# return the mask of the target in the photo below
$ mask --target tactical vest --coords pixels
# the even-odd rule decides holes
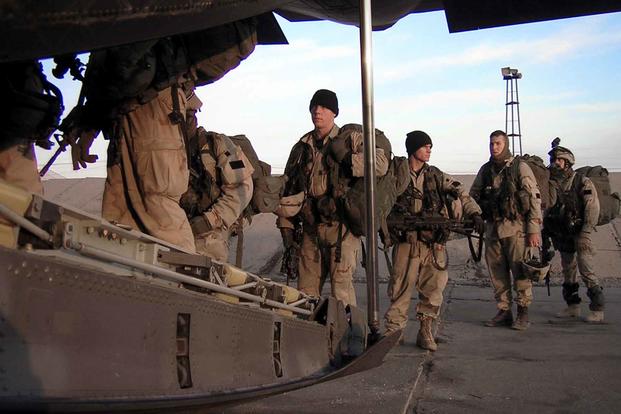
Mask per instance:
[[[424,173],[423,188],[422,194],[414,185],[411,179],[405,191],[398,197],[394,206],[390,214],[391,220],[406,216],[429,217],[444,217],[448,209],[448,202],[445,194],[443,190],[443,173],[436,167],[429,165]],[[445,229],[419,231],[419,240],[430,243],[444,243],[448,239],[449,231]],[[391,237],[402,242],[406,241],[406,234],[397,234],[397,232],[390,228]],[[420,211],[416,212],[415,207],[416,200],[422,200],[422,207]]]
[[[584,203],[580,194],[583,188],[582,178],[581,174],[575,173],[572,183],[568,190],[563,190],[560,184],[557,189],[557,201],[554,206],[550,208],[544,219],[544,228],[546,232],[554,236],[562,236],[567,235],[572,236],[579,233],[582,228],[584,221]]]
[[[503,167],[499,174],[502,174],[502,180],[501,185],[497,188],[493,188],[492,162],[490,161],[484,165],[482,173],[483,175],[483,187],[480,196],[479,204],[482,210],[482,216],[485,220],[492,221],[500,219],[507,219],[513,221],[523,216],[528,211],[529,205],[529,194],[519,188],[518,182],[519,178],[518,172],[520,168],[513,168],[513,163],[519,163],[519,160],[514,159],[511,165]]]
[[[221,177],[218,177],[217,168],[215,177],[205,169],[201,156],[206,151],[216,160],[213,135],[207,133],[201,127],[195,136],[190,138],[189,142],[190,168],[190,179],[188,189],[182,196],[180,201],[180,205],[184,210],[188,218],[192,218],[198,216],[209,209],[221,195],[221,186],[222,182]],[[204,150],[205,144],[209,148]]]

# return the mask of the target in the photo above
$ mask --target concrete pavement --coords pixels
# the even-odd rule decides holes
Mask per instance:
[[[418,324],[411,309],[410,322],[406,330],[406,343],[393,349],[381,367],[338,380],[253,402],[216,411],[229,414],[260,413],[464,413],[472,412],[601,413],[619,412],[621,400],[621,288],[609,288],[605,290],[607,302],[606,323],[595,325],[555,318],[554,314],[563,307],[560,288],[553,288],[551,297],[546,296],[545,288],[535,287],[535,301],[530,309],[532,325],[529,330],[522,332],[504,328],[487,328],[482,323],[496,313],[491,288],[451,283],[445,292],[445,303],[437,331],[439,350],[435,353],[424,352],[414,346]],[[382,315],[387,305],[384,285],[380,286],[380,304]],[[364,297],[365,285],[357,284],[358,298]],[[581,308],[586,315],[588,307],[584,301]],[[580,288],[584,300],[585,291]]]

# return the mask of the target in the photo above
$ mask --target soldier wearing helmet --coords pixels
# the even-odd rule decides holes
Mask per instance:
[[[562,287],[563,297],[568,307],[556,315],[560,317],[580,317],[580,299],[577,275],[578,269],[583,282],[587,288],[587,294],[591,302],[589,306],[590,312],[585,319],[588,322],[602,322],[604,318],[604,297],[603,290],[594,272],[593,259],[595,253],[591,237],[592,232],[597,224],[600,210],[600,204],[595,186],[589,178],[581,174],[577,174],[572,168],[575,163],[575,156],[568,148],[560,146],[560,138],[555,138],[552,143],[552,148],[549,152],[551,179],[556,186],[558,195],[556,204],[550,210],[546,216],[544,223],[545,232],[550,235],[555,249],[560,252],[562,269],[564,280]]]

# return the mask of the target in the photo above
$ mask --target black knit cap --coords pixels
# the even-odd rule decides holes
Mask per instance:
[[[405,144],[408,156],[413,154],[420,148],[426,145],[433,145],[431,139],[428,134],[422,131],[417,130],[408,133]]]
[[[339,112],[338,104],[338,100],[336,94],[332,91],[325,89],[321,89],[316,91],[311,100],[309,106],[309,111],[311,111],[313,107],[319,105],[329,109],[337,116]]]

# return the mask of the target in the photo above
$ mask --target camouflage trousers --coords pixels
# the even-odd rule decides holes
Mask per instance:
[[[517,235],[501,239],[493,238],[485,238],[485,257],[494,291],[494,295],[497,302],[498,309],[505,310],[511,309],[513,299],[512,290],[512,285],[516,295],[515,300],[517,305],[525,307],[529,306],[532,302],[532,283],[524,273],[521,264],[524,258],[526,241],[524,233],[518,231]]]
[[[416,307],[416,313],[437,318],[443,301],[443,292],[448,281],[448,270],[439,270],[434,264],[434,259],[438,268],[446,267],[447,260],[445,246],[441,244],[435,244],[431,247],[420,241],[412,243],[400,243],[394,246],[392,251],[393,271],[390,277],[388,288],[388,293],[391,303],[384,317],[387,331],[391,331],[405,328],[408,318],[409,309],[414,289],[418,292],[418,301]]]
[[[38,194],[43,194],[43,186],[38,172],[34,144],[24,144],[22,145],[16,145],[0,152],[0,178],[10,183],[27,191]]]
[[[331,289],[331,294],[345,304],[356,305],[356,298],[353,283],[353,274],[356,268],[359,255],[360,239],[348,232],[343,224],[342,230],[341,253],[340,261],[336,262],[336,249],[338,240],[339,222],[318,224],[315,235],[304,233],[300,251],[298,290],[312,296],[320,296],[321,280],[330,279]]]
[[[171,123],[168,116],[173,110],[172,104],[171,87],[160,92],[158,96],[122,117],[114,146],[111,142],[108,152],[108,168],[102,204],[102,214],[105,219],[127,225],[190,251],[195,252],[194,237],[185,213],[179,205],[180,196],[188,189],[189,173],[184,143],[179,126]],[[185,113],[185,95],[180,91],[179,96],[181,113]]]
[[[591,288],[599,285],[599,281],[594,271],[594,255],[592,246],[590,250],[584,251],[579,250],[574,253],[560,251],[562,271],[565,283],[578,283],[577,270],[579,270],[581,278],[587,288]]]

